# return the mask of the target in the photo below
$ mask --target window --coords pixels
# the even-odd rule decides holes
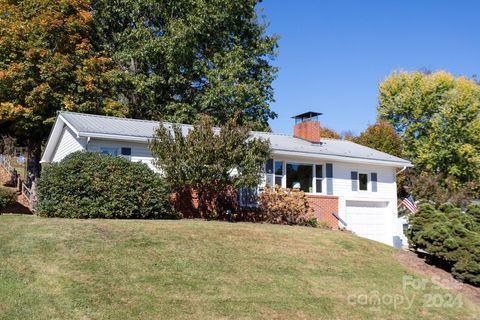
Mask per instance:
[[[121,155],[127,156],[131,156],[131,148],[123,147],[121,149]]]
[[[100,149],[102,154],[106,154],[114,156],[117,156],[118,155],[118,151],[117,148],[113,148],[103,147]]]
[[[275,177],[274,182],[275,180],[275,185],[282,186],[283,170],[283,161],[275,161],[274,166],[274,171]]]
[[[240,188],[239,193],[240,206],[242,207],[246,207],[250,208],[254,207],[258,207],[258,190],[255,188]]]
[[[359,189],[360,191],[364,191],[368,190],[368,174],[360,173],[359,176]]]
[[[321,165],[315,165],[315,192],[318,193],[322,193],[323,172],[323,166]]]
[[[297,188],[305,192],[309,193],[313,192],[312,184],[313,178],[313,165],[300,164],[294,163],[287,163],[286,168],[287,188]]]
[[[282,179],[284,174],[283,171],[283,161],[274,161],[273,159],[269,159],[267,162],[265,167],[266,171],[266,185],[271,186],[269,187],[274,187],[275,185],[282,186]]]

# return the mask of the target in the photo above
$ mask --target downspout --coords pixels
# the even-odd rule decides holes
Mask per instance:
[[[396,173],[396,175],[397,175],[404,171],[405,169],[406,171],[407,166],[404,166],[401,170]]]
[[[85,146],[85,149],[88,153],[88,146],[91,138],[89,135],[87,138],[87,142]]]

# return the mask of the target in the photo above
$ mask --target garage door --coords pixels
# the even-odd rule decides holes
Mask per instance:
[[[346,201],[346,218],[347,228],[359,236],[384,243],[391,244],[388,238],[390,233],[389,230],[390,225],[388,217],[388,209],[387,211],[388,202],[349,201]]]

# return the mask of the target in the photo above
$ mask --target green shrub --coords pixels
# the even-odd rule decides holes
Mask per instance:
[[[160,177],[148,168],[146,164],[131,162],[124,158],[97,153],[77,152],[68,156],[59,163],[53,164],[45,168],[37,185],[38,189],[39,204],[37,210],[40,216],[75,218],[181,218],[180,214],[174,211],[169,201],[170,192],[164,186]]]
[[[467,251],[464,255],[452,268],[452,273],[457,279],[477,285],[480,285],[480,242],[477,242],[474,248],[473,252]]]
[[[0,209],[3,209],[11,205],[15,204],[16,200],[16,194],[14,191],[7,188],[0,187]]]
[[[472,207],[465,213],[450,204],[440,205],[438,211],[429,204],[420,205],[418,212],[409,217],[410,227],[407,233],[411,246],[416,249],[422,249],[451,269],[453,275],[458,279],[478,285],[480,285],[480,225],[475,219],[476,208]]]
[[[480,223],[480,204],[471,204],[467,206],[467,208],[466,213],[472,217],[479,225]]]
[[[275,224],[302,225],[305,226],[317,227],[317,220],[306,196],[304,192],[296,190],[285,189],[276,187],[275,189],[267,188],[263,191],[259,198],[260,206],[260,211],[264,220],[267,222]]]

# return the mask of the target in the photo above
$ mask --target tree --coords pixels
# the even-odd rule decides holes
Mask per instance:
[[[480,187],[480,86],[475,81],[460,77],[456,78],[445,71],[430,73],[415,72],[409,73],[405,72],[393,73],[380,85],[378,112],[379,118],[387,120],[391,123],[402,138],[404,155],[413,161],[418,172],[425,172],[432,175],[442,174],[445,178],[452,177],[457,188],[469,182],[473,182],[476,186],[477,192]]]
[[[347,131],[342,131],[341,135],[342,139],[349,141],[355,142],[356,137],[355,133],[351,130],[345,130]]]
[[[380,120],[380,121],[370,126],[363,132],[359,136],[354,138],[353,141],[359,144],[381,151],[385,152],[398,157],[402,157],[402,142],[400,136],[396,132],[392,125],[388,122],[384,120]]]
[[[325,127],[321,127],[320,130],[320,137],[323,138],[341,139],[341,136],[337,132],[332,129]]]
[[[266,24],[261,22],[256,13],[257,0],[211,0],[164,0],[160,1],[142,0],[91,0],[97,32],[96,45],[102,50],[108,51],[121,71],[117,79],[117,87],[130,106],[129,117],[153,119],[192,124],[202,114],[209,114],[217,125],[226,121],[240,111],[239,123],[253,129],[262,130],[268,127],[268,120],[277,116],[268,107],[273,98],[273,89],[271,84],[275,77],[277,69],[271,65],[277,43],[277,37],[265,35]]]
[[[45,140],[52,125],[57,110],[64,110],[121,115],[127,111],[122,104],[110,98],[110,72],[112,68],[111,60],[101,52],[95,51],[92,45],[92,19],[89,0],[65,0],[61,1],[47,0],[10,1],[2,0],[0,4],[0,122],[4,128],[4,133],[14,134],[20,141],[27,142],[38,161],[41,150],[41,142]]]
[[[416,200],[423,202],[427,202],[437,207],[446,202],[450,203],[458,207],[465,207],[474,196],[474,190],[476,186],[474,182],[469,182],[464,185],[459,187],[455,184],[455,180],[451,177],[444,177],[442,174],[432,175],[425,172],[419,172],[414,169],[410,169],[403,172],[403,174],[397,177],[397,183],[400,187],[400,196],[403,197],[408,194],[412,194]]]
[[[173,192],[180,194],[194,192],[198,193],[200,212],[204,214],[214,215],[222,209],[219,204],[219,199],[233,189],[237,189],[241,187],[253,187],[258,185],[262,176],[262,167],[270,155],[269,141],[251,137],[250,131],[246,127],[238,126],[238,120],[234,117],[218,128],[213,128],[214,122],[211,117],[202,116],[188,133],[182,132],[182,128],[176,125],[167,126],[160,126],[156,132],[151,143],[151,148],[154,159],[154,164],[161,172],[167,184]]]

